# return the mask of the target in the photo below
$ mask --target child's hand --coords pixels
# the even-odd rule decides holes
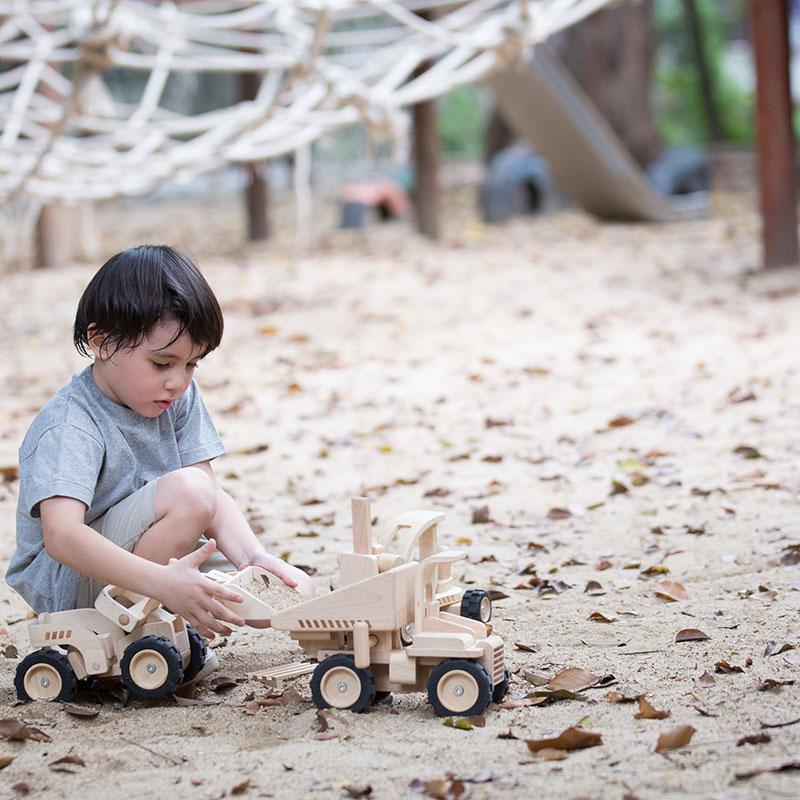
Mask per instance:
[[[310,577],[302,570],[274,556],[262,551],[251,556],[249,560],[248,566],[257,566],[265,569],[277,576],[287,585],[298,590],[304,597],[309,598],[314,595],[314,589]]]
[[[180,559],[171,559],[164,569],[163,587],[159,587],[158,597],[172,612],[181,616],[197,629],[200,634],[208,638],[213,638],[215,634],[229,635],[232,631],[225,623],[240,626],[245,624],[245,620],[226,607],[221,601],[242,602],[244,598],[234,591],[218,584],[202,574],[199,570],[200,565],[210,557],[216,548],[216,542],[211,538],[205,545]]]

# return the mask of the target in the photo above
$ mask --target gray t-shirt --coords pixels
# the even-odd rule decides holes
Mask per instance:
[[[20,491],[17,512],[17,547],[6,574],[6,581],[39,613],[75,608],[80,577],[78,572],[54,560],[44,548],[39,506],[41,501],[56,496],[75,498],[87,506],[84,521],[90,525],[115,505],[150,481],[176,469],[216,457],[224,452],[224,447],[203,403],[196,382],[192,382],[185,393],[158,417],[148,418],[114,402],[103,394],[94,382],[91,365],[78,374],[43,407],[28,430],[19,450]]]

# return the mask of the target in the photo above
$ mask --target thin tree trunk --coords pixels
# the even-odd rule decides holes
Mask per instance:
[[[269,196],[269,189],[265,175],[267,168],[266,162],[248,163],[243,166],[247,181],[244,193],[247,221],[248,240],[253,241],[262,241],[268,239],[270,233],[268,216]],[[243,73],[240,77],[240,92],[243,100],[252,100],[256,97],[261,81],[261,75],[257,73]]]

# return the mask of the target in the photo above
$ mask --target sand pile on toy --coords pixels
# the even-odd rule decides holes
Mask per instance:
[[[232,583],[232,588],[238,586],[245,590],[275,611],[280,611],[294,606],[303,601],[303,596],[296,590],[288,586],[277,576],[269,575],[254,570],[248,571]]]

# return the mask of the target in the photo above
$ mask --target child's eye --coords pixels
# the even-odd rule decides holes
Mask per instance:
[[[195,362],[191,362],[187,363],[187,368],[191,369],[192,370],[196,369],[199,365]]]
[[[164,363],[152,361],[151,363],[155,366],[156,369],[161,370],[165,369],[170,366],[169,363]]]

